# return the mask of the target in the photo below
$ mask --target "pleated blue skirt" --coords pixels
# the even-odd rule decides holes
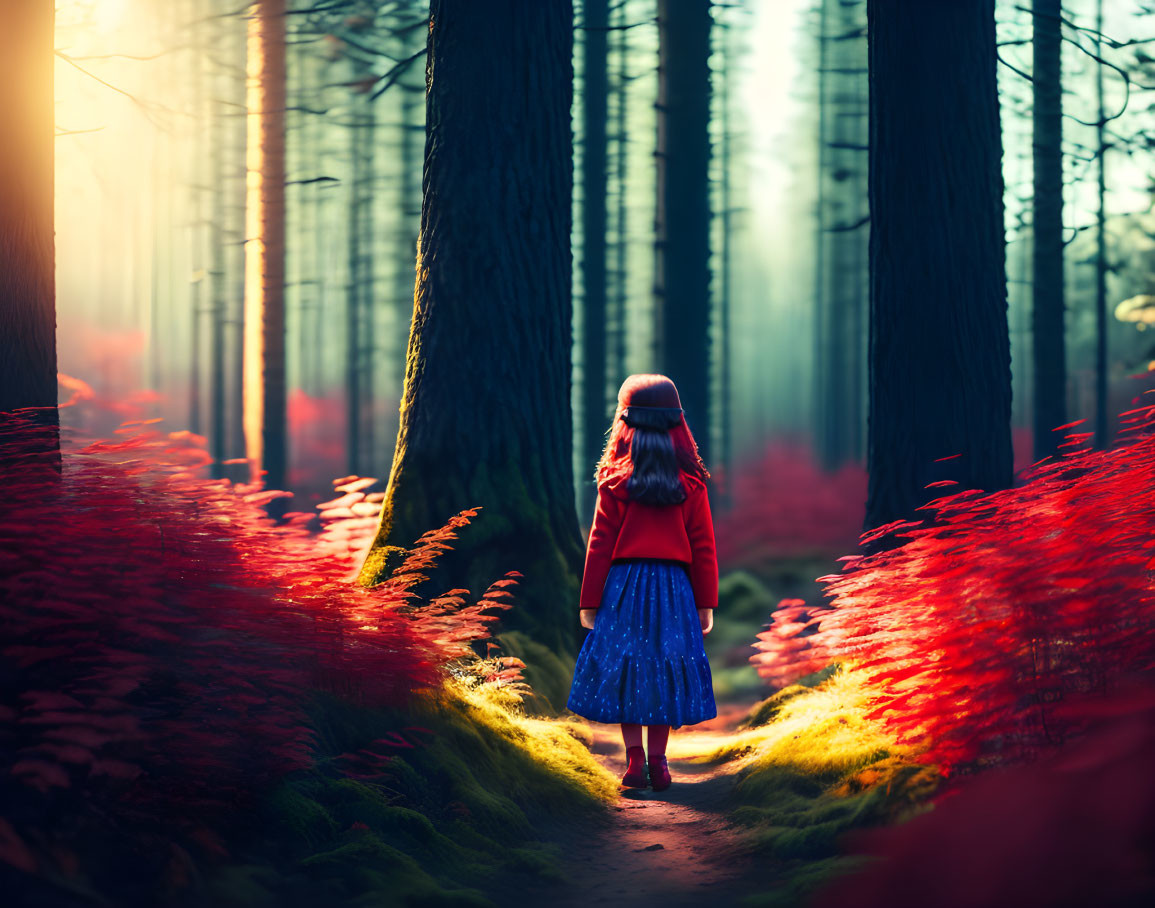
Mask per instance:
[[[578,715],[596,722],[681,726],[694,724],[717,716],[710,667],[704,650],[701,626],[688,573],[680,563],[645,559],[611,564],[593,629],[586,637],[576,661],[567,707]]]

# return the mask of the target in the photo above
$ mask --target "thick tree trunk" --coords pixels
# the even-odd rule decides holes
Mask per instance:
[[[244,396],[246,452],[253,480],[263,477],[266,488],[284,489],[286,480],[286,420],[284,282],[285,267],[285,126],[286,88],[285,23],[286,0],[257,0],[250,13],[248,48],[248,131],[247,158],[248,183],[246,245]]]
[[[1033,215],[1034,261],[1032,296],[1033,370],[1035,394],[1033,427],[1035,459],[1056,455],[1063,436],[1052,430],[1066,423],[1066,371],[1064,311],[1063,170],[1062,147],[1061,48],[1061,0],[1033,0]]]
[[[920,518],[915,509],[930,499],[960,488],[992,490],[1008,487],[1013,477],[1010,426],[1011,381],[1005,281],[1001,157],[993,0],[869,0],[871,266],[869,487],[865,527],[872,528],[900,518]],[[961,486],[926,489],[929,482],[954,479]]]
[[[27,414],[33,424],[44,428],[44,442],[52,469],[60,471],[58,425],[54,253],[54,4],[48,0],[0,0],[0,21],[4,26],[3,49],[0,53],[0,106],[5,135],[0,141],[0,413],[26,407],[43,408]]]
[[[583,523],[591,522],[597,494],[593,476],[594,466],[600,458],[612,409],[608,405],[606,367],[607,276],[606,272],[607,106],[608,100],[607,48],[608,0],[586,0],[583,31],[582,252],[582,448],[580,482]]]
[[[572,338],[571,195],[572,7],[568,2],[526,4],[509,0],[432,0],[427,63],[427,132],[416,290],[397,443],[378,533],[360,574],[363,584],[383,581],[404,548],[464,508],[483,508],[445,555],[424,592],[465,586],[478,597],[489,582],[514,569],[523,573],[514,608],[502,616],[503,627],[528,631],[540,642],[572,654],[578,626],[576,607],[583,548],[574,507],[570,359]]]
[[[710,214],[708,176],[710,153],[709,124],[710,102],[710,0],[658,0],[659,49],[656,170],[657,178],[655,304],[657,369],[676,382],[688,423],[693,431],[703,460],[709,465],[711,432],[709,351],[710,311]]]

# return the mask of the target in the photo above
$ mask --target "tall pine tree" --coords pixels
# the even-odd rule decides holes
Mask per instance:
[[[916,507],[944,493],[944,487],[926,488],[935,481],[954,480],[960,488],[995,490],[1011,485],[1013,463],[1010,429],[1011,379],[1006,295],[999,103],[997,91],[994,0],[869,0],[871,280],[869,377],[870,381],[867,529],[901,518],[917,518]]]
[[[570,392],[572,300],[570,242],[572,215],[571,127],[573,22],[570,2],[523,3],[510,0],[432,0],[427,53],[427,125],[416,289],[397,444],[378,533],[360,574],[365,585],[383,580],[402,549],[464,508],[483,508],[425,584],[432,593],[463,586],[479,596],[487,583],[514,569],[525,575],[515,592],[518,604],[503,616],[504,627],[529,632],[537,641],[572,654],[578,628],[576,608],[583,549],[574,505]]]

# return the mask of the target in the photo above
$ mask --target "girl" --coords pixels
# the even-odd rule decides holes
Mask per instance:
[[[621,783],[628,787],[645,787],[647,761],[650,785],[656,792],[670,787],[665,750],[670,729],[716,717],[711,671],[703,647],[703,635],[711,631],[718,590],[718,575],[713,528],[705,482],[709,476],[686,422],[674,382],[661,374],[634,374],[623,383],[603,455],[597,466],[598,498],[588,543],[579,606],[582,626],[590,628],[576,661],[567,708],[598,723],[621,723],[628,763]],[[648,762],[642,744],[642,725],[648,725]]]

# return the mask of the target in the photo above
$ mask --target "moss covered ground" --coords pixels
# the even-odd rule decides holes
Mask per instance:
[[[583,829],[596,838],[598,829],[620,820],[618,778],[591,754],[591,726],[563,709],[572,668],[530,638],[512,630],[498,636],[504,654],[524,659],[534,692],[526,697],[463,672],[440,691],[417,698],[404,710],[364,709],[320,693],[309,708],[316,734],[316,765],[281,781],[264,800],[248,846],[203,880],[208,899],[221,906],[392,905],[504,905],[519,888],[573,890],[559,832]],[[751,666],[736,661],[768,618],[781,589],[750,573],[723,577],[720,618],[708,640],[719,702],[741,700],[755,704],[733,733],[703,759],[731,777],[726,803],[717,806],[748,838],[763,887],[743,902],[749,908],[803,905],[810,892],[862,862],[843,849],[844,834],[855,828],[897,821],[920,810],[939,782],[936,768],[915,763],[909,751],[896,747],[878,725],[863,718],[864,694],[853,675],[837,664],[759,700],[754,695],[768,690]]]
[[[556,848],[547,835],[554,823],[596,821],[617,794],[617,782],[591,757],[578,724],[534,719],[516,708],[516,696],[464,676],[451,680],[442,691],[417,699],[407,710],[362,709],[320,694],[310,708],[317,734],[317,762],[310,770],[289,776],[266,796],[249,832],[257,834],[242,849],[243,860],[224,863],[203,881],[207,903],[224,906],[409,905],[495,905],[516,880],[560,881]]]

